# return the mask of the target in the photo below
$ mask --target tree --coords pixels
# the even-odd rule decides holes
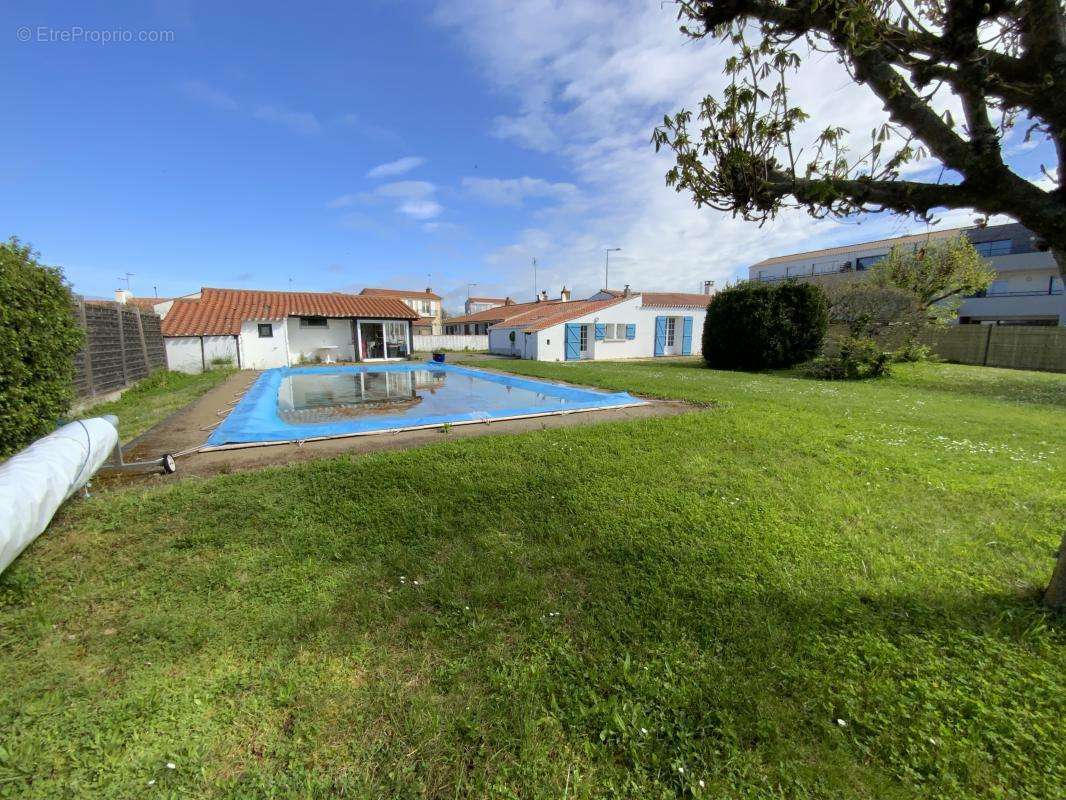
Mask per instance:
[[[0,454],[14,452],[54,428],[57,421],[69,408],[72,399],[73,357],[83,342],[83,332],[75,320],[73,298],[61,271],[38,263],[38,256],[30,247],[13,238],[7,242],[0,242]]]
[[[880,286],[893,286],[913,293],[928,309],[953,298],[986,290],[995,277],[995,272],[978,253],[967,237],[959,236],[950,239],[927,242],[916,249],[897,247],[873,267],[873,280]]]
[[[732,44],[735,50],[724,66],[730,81],[719,98],[709,95],[699,103],[698,128],[690,132],[692,113],[684,109],[666,118],[653,134],[653,144],[673,150],[677,163],[667,174],[667,184],[691,193],[698,206],[708,205],[762,223],[786,207],[800,207],[817,217],[889,210],[928,220],[939,209],[968,209],[1013,217],[1038,235],[1053,253],[1061,275],[1066,279],[1066,195],[1062,182],[1066,143],[1066,13],[1060,0],[678,0],[682,32],[694,39],[713,37]],[[789,76],[801,66],[803,45],[808,54],[829,53],[882,102],[889,119],[872,131],[869,147],[858,153],[849,152],[846,128],[829,123],[815,139],[806,157],[792,141],[807,114],[790,101]],[[1003,158],[1003,141],[1023,116],[1027,138],[1042,137],[1053,145],[1056,163],[1043,171],[1050,187],[1043,189],[1011,169]],[[1066,535],[1057,567],[1044,599],[1050,604],[1066,605]],[[940,179],[930,181],[901,178],[903,167],[926,157],[940,163]],[[962,111],[957,121],[944,101]]]

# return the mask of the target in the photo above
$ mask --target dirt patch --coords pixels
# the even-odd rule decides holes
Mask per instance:
[[[346,453],[366,453],[401,449],[478,436],[525,432],[611,421],[632,420],[673,415],[695,410],[696,406],[676,401],[647,400],[647,405],[524,419],[450,426],[446,431],[440,428],[349,437],[293,444],[281,444],[240,449],[190,453],[179,457],[177,475],[169,476],[128,474],[101,476],[100,481],[105,485],[171,480],[185,476],[206,476],[299,462]],[[124,448],[124,457],[127,462],[157,458],[166,453],[181,453],[199,447],[259,376],[259,371],[242,371],[207,393],[185,409],[149,430]]]

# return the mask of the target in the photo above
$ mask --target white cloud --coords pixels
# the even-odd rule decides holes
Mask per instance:
[[[554,183],[542,179],[527,177],[508,179],[472,177],[463,177],[462,182],[463,187],[474,196],[491,204],[516,206],[520,205],[528,198],[542,198],[560,200],[572,199],[578,194],[577,187],[571,183],[562,182]]]
[[[538,211],[535,224],[489,255],[487,262],[512,291],[529,294],[531,256],[539,257],[542,286],[572,285],[580,294],[602,285],[603,247],[623,247],[611,264],[611,283],[646,288],[694,290],[704,278],[722,283],[746,272],[746,266],[768,256],[922,229],[921,224],[889,215],[872,216],[860,222],[816,221],[800,211],[787,211],[763,228],[709,208],[696,209],[690,197],[665,187],[664,176],[673,163],[669,153],[656,154],[648,141],[662,114],[696,106],[704,94],[720,94],[726,83],[721,69],[733,47],[710,40],[693,42],[680,35],[674,7],[637,0],[440,0],[433,19],[457,38],[492,87],[514,103],[514,109],[492,121],[492,133],[526,148],[550,152],[570,168],[581,202]],[[848,127],[854,153],[868,149],[871,130],[887,118],[880,102],[871,92],[854,84],[833,57],[816,54],[807,60],[791,86],[791,99],[812,115],[795,140],[808,144],[826,124]],[[475,187],[466,188],[512,204],[521,203],[521,184],[483,183]],[[950,96],[939,105],[952,106]]]
[[[359,198],[358,195],[352,194],[344,194],[333,199],[326,203],[326,207],[332,209],[343,208],[351,206],[355,204]]]
[[[191,99],[206,105],[223,110],[234,110],[238,108],[238,102],[228,94],[211,86],[203,81],[195,80],[189,80],[178,83],[178,88],[185,95]]]
[[[404,174],[426,163],[426,158],[409,156],[375,166],[367,172],[367,177],[374,179],[388,177],[392,177]]]
[[[265,105],[259,107],[253,114],[254,118],[280,124],[298,133],[305,134],[318,134],[321,130],[321,125],[315,115],[310,112],[302,112],[290,110],[283,107],[272,105]]]
[[[428,220],[440,215],[444,209],[440,204],[432,200],[412,200],[401,203],[397,208],[400,213],[417,220]]]

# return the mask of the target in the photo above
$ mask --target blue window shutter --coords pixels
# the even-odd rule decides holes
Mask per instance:
[[[666,336],[666,322],[667,318],[664,316],[658,316],[655,320],[655,328],[654,351],[654,356],[660,356],[664,355]]]
[[[601,341],[605,340],[606,326],[607,325],[598,323],[595,326],[595,341]]]
[[[627,324],[626,329],[626,340],[634,340],[636,337],[636,324]]]
[[[687,315],[683,320],[682,355],[691,355],[692,349],[693,317]]]
[[[565,360],[580,360],[580,326],[573,324],[565,324]]]

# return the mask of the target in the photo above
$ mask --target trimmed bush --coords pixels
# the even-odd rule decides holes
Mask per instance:
[[[708,308],[703,333],[703,354],[707,365],[714,368],[749,370],[788,367],[810,360],[819,353],[825,338],[828,322],[828,302],[821,288],[813,284],[789,282],[775,285],[748,282],[713,295]]]
[[[0,243],[0,455],[15,452],[36,438],[53,430],[57,422],[69,409],[73,396],[73,357],[81,346],[84,336],[74,317],[74,299],[60,269],[38,264],[38,254],[12,237],[7,243]]]

